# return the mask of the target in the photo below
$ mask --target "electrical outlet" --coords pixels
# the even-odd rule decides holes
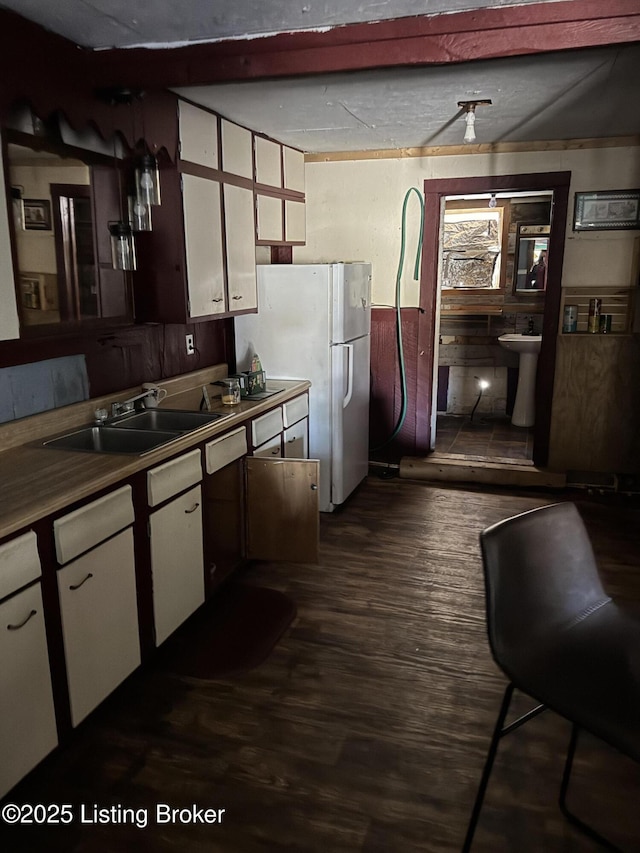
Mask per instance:
[[[186,350],[186,354],[191,355],[195,354],[194,337],[192,334],[188,334],[185,336]]]

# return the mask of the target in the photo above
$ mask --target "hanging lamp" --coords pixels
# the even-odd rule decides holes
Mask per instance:
[[[484,105],[491,105],[492,101],[488,99],[481,100],[459,101],[457,106],[465,112],[465,133],[463,138],[463,142],[467,144],[476,141],[475,124],[475,113],[476,107]]]
[[[146,151],[138,158],[135,170],[135,181],[136,193],[139,203],[148,206],[161,204],[159,172],[158,164],[156,159],[150,152]]]
[[[137,270],[137,264],[135,246],[132,229],[129,223],[121,220],[119,221],[113,221],[108,223],[110,234],[111,243],[112,263],[114,269],[121,270]]]

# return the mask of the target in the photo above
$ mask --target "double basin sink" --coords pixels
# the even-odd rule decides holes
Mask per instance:
[[[86,427],[44,442],[45,447],[70,450],[103,453],[119,453],[141,455],[227,416],[227,413],[198,412],[174,410],[148,409],[120,415],[100,425]]]

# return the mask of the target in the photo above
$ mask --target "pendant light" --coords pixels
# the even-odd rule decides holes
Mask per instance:
[[[152,231],[151,206],[142,202],[135,191],[128,196],[128,203],[129,223],[133,232],[147,232]]]
[[[137,100],[141,103],[141,115],[143,150],[137,159],[135,171],[135,185],[137,197],[140,203],[148,206],[161,204],[159,169],[157,159],[148,149],[145,130],[144,107],[141,102],[144,95],[143,91],[138,94]]]
[[[109,228],[111,241],[112,264],[114,269],[121,270],[137,270],[137,264],[134,239],[132,229],[128,222],[118,221],[109,222]]]
[[[458,107],[465,111],[465,133],[463,139],[464,144],[468,144],[476,140],[475,125],[475,111],[477,106],[486,105],[491,105],[492,101],[487,99],[481,100],[462,101],[458,102]]]
[[[160,205],[161,201],[160,196],[160,191],[159,170],[156,158],[146,150],[139,158],[136,165],[135,174],[136,195],[140,203],[148,206],[153,205]]]

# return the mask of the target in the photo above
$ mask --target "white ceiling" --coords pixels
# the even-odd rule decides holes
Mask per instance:
[[[630,45],[425,67],[406,67],[183,88],[175,90],[239,123],[308,152],[327,152],[460,145],[464,131],[464,118],[456,103],[462,100],[491,99],[493,105],[478,108],[476,122],[477,143],[518,142],[640,135],[640,113],[637,86],[640,45]],[[515,5],[504,0],[398,0],[350,3],[339,0],[241,0],[223,3],[199,0],[55,0],[0,0],[0,4],[83,46],[91,48],[171,45],[188,42],[240,38],[416,15],[449,13],[483,7]],[[519,0],[519,6],[537,0]]]

